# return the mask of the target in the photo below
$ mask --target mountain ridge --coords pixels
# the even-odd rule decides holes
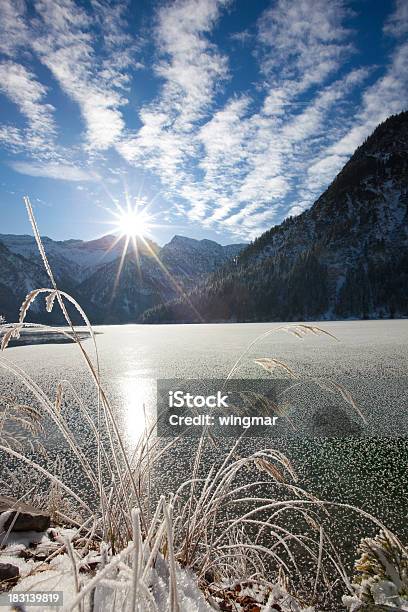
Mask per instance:
[[[190,294],[188,303],[178,300],[144,313],[143,321],[148,323],[167,322],[234,321],[299,320],[393,316],[408,316],[408,256],[408,111],[389,118],[377,127],[353,155],[329,186],[310,208],[296,217],[291,217],[264,233],[238,255],[237,260],[214,272],[201,287]]]
[[[231,245],[223,246],[213,241],[177,236],[161,248],[149,238],[139,238],[130,241],[122,262],[123,252],[127,239],[109,234],[90,241],[75,240],[55,241],[48,237],[43,238],[46,253],[60,288],[73,295],[89,313],[93,323],[105,323],[136,322],[143,311],[159,302],[163,303],[180,294],[235,255],[246,245]],[[49,284],[34,236],[3,234],[0,239],[0,314],[11,320],[16,320],[21,302],[30,290]],[[45,314],[36,300],[33,306],[32,320],[48,322],[63,322],[60,316],[54,313],[52,317]],[[120,277],[117,272],[122,264]]]

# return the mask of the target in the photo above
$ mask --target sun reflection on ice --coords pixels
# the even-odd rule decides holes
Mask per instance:
[[[140,378],[136,376],[134,372],[128,372],[120,381],[121,392],[124,404],[124,420],[123,425],[125,438],[132,446],[137,444],[144,432],[146,427],[151,426],[154,418],[154,409],[156,398],[156,385],[154,379]]]

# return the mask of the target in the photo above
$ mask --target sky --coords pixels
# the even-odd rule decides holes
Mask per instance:
[[[21,196],[30,195],[41,233],[59,240],[73,238],[90,239],[112,232],[116,206],[132,205],[151,217],[151,237],[162,245],[175,234],[214,239],[222,243],[249,241],[290,215],[298,214],[312,205],[355,150],[383,119],[408,107],[408,0],[135,0],[87,0],[0,0],[0,233],[31,233]]]

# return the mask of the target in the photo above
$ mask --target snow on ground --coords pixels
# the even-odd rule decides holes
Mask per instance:
[[[26,592],[63,591],[63,606],[46,606],[49,611],[62,612],[77,608],[74,602],[78,594],[75,574],[72,561],[64,546],[67,540],[71,542],[75,557],[77,579],[86,593],[83,599],[84,611],[104,612],[133,611],[132,597],[133,589],[133,546],[130,542],[127,550],[106,560],[106,556],[99,551],[91,550],[82,558],[75,546],[76,529],[51,528],[44,532],[11,533],[0,555],[0,563],[11,563],[19,568],[20,580],[7,592],[11,594]],[[243,612],[250,608],[259,612],[274,612],[274,604],[279,604],[281,612],[313,612],[314,608],[301,608],[297,601],[277,584],[270,593],[263,588],[252,583],[216,586],[208,592],[209,602],[199,589],[195,575],[189,570],[176,567],[177,598],[180,612],[209,612],[218,608],[221,602],[233,604],[234,612]],[[159,611],[166,612],[170,609],[170,575],[168,563],[159,552],[154,567],[147,571],[145,579],[141,583],[139,612]],[[44,612],[44,606],[29,605],[30,612]],[[95,576],[97,566],[103,575],[99,582]]]
[[[83,594],[83,612],[134,612],[166,612],[172,608],[170,602],[172,595],[171,574],[168,561],[158,551],[153,564],[146,563],[145,555],[150,556],[150,550],[146,550],[139,562],[139,568],[136,580],[134,571],[135,549],[132,542],[120,553],[110,557],[106,544],[84,545],[76,529],[58,528],[53,527],[44,532],[10,533],[0,556],[0,563],[9,563],[18,567],[21,576],[9,593],[63,591],[63,606],[47,607],[50,611],[61,612],[78,609],[78,588]],[[343,596],[343,607],[350,612],[357,612],[366,608],[368,603],[408,611],[408,563],[405,550],[399,543],[387,537],[382,532],[375,538],[365,538],[361,544],[362,557],[356,563],[357,574],[353,583],[354,595]],[[276,584],[271,589],[253,581],[248,581],[207,585],[204,593],[199,589],[196,576],[189,570],[177,566],[175,570],[176,580],[176,597],[179,612],[209,612],[213,610],[231,610],[235,612],[274,612],[319,612],[312,607],[304,607],[280,585]],[[29,606],[29,612],[43,612],[45,606]],[[135,583],[138,608],[133,606]]]

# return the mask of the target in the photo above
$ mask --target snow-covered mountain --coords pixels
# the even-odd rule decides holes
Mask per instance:
[[[222,246],[215,242],[207,240],[196,240],[176,235],[168,244],[161,248],[151,240],[138,238],[134,246],[132,240],[123,256],[126,239],[108,235],[92,241],[71,240],[56,241],[44,236],[43,241],[51,266],[61,288],[73,294],[87,310],[94,322],[135,322],[144,310],[178,296],[240,252],[245,245],[234,245]],[[33,236],[0,235],[0,313],[10,320],[16,320],[19,305],[27,292],[40,286],[50,286]]]
[[[48,286],[47,275],[39,266],[27,259],[17,254],[12,253],[6,246],[0,242],[0,314],[8,320],[13,321],[17,319],[20,306],[26,295],[33,289]],[[33,303],[34,313],[38,308],[38,303]]]
[[[222,246],[210,240],[198,240],[180,236],[176,236],[162,248],[155,251],[138,248],[137,254],[132,247],[124,258],[120,274],[117,273],[120,263],[116,260],[106,263],[83,281],[78,288],[79,294],[97,321],[116,322],[136,321],[145,310],[164,303],[171,299],[182,296],[210,273],[226,263],[240,252],[245,245],[234,245]]]
[[[98,268],[120,257],[123,250],[124,238],[119,239],[114,235],[106,235],[100,238],[90,241],[75,240],[55,241],[46,236],[42,238],[50,263],[55,274],[61,277],[72,277],[82,281],[93,274]],[[25,235],[9,235],[0,235],[0,241],[13,253],[24,257],[40,264],[41,261],[36,242],[33,236]],[[153,248],[157,250],[158,246],[149,241]]]
[[[211,275],[200,289],[192,292],[188,301],[179,300],[144,314],[144,320],[148,322],[165,321],[198,321],[196,310],[200,313],[201,320],[306,320],[323,318],[408,316],[408,111],[386,119],[356,151],[333,182],[309,210],[270,229],[243,250],[234,262]]]

